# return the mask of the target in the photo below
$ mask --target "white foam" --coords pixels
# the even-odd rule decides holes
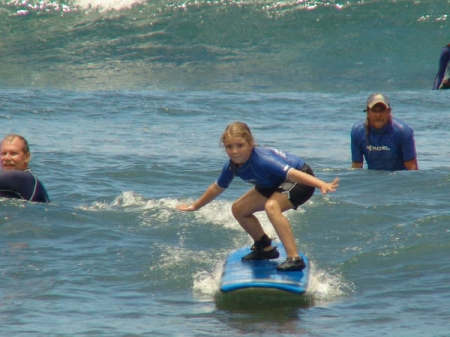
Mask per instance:
[[[94,9],[101,11],[107,11],[114,10],[119,11],[125,9],[130,9],[133,5],[145,3],[145,0],[76,0],[75,3],[76,6],[85,9],[83,10]]]
[[[340,298],[354,291],[354,284],[348,282],[338,273],[333,271],[329,272],[323,270],[317,269],[314,263],[310,261],[310,267],[311,265],[309,285],[307,290],[307,294],[313,297],[318,304],[324,304],[335,301]]]
[[[194,276],[193,285],[194,295],[201,298],[206,296],[209,299],[215,295],[219,290],[220,278],[222,273],[223,267],[223,263],[218,264],[213,272],[205,271],[200,271],[195,273]]]

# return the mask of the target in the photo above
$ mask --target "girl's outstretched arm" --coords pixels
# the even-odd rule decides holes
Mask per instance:
[[[332,182],[328,183],[317,178],[313,176],[303,172],[295,169],[291,169],[287,176],[288,180],[300,183],[314,187],[319,188],[323,194],[336,191],[336,190],[339,185],[339,178],[336,177]]]
[[[218,186],[216,182],[215,182],[209,186],[200,198],[190,205],[185,205],[185,204],[176,206],[178,207],[175,208],[182,211],[195,211],[206,205],[213,200],[225,190],[225,189]]]

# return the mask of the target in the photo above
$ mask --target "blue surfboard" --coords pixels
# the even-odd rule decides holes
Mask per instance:
[[[281,272],[276,270],[277,265],[286,259],[286,253],[283,246],[278,243],[278,248],[280,255],[278,259],[271,260],[251,261],[243,261],[240,259],[251,251],[249,247],[242,248],[235,251],[230,254],[225,262],[220,283],[220,290],[224,293],[230,293],[239,291],[254,290],[261,290],[279,291],[299,295],[304,294],[308,288],[310,266],[308,258],[304,254],[300,253],[300,255],[304,260],[306,266],[304,270],[300,271]]]

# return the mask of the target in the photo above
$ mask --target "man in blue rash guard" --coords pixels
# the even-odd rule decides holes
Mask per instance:
[[[437,75],[436,75],[433,87],[433,90],[444,89],[450,89],[450,82],[448,79],[444,79],[445,74],[447,73],[450,75],[449,63],[450,59],[450,44],[447,45],[447,46],[442,49],[439,62],[439,67]]]
[[[0,197],[21,199],[38,202],[49,202],[49,198],[46,190],[42,183],[34,176],[28,166],[31,156],[28,144],[24,137],[16,134],[10,134],[3,139],[0,146],[0,163],[2,171],[0,171]]]
[[[388,97],[382,94],[377,93],[369,96],[366,110],[367,114],[366,121],[356,122],[351,131],[351,142],[352,168],[363,168],[364,157],[367,163],[368,169],[396,171],[397,170],[418,170],[417,158],[413,130],[405,123],[397,119],[392,117],[390,103]]]
[[[245,261],[277,259],[280,255],[276,247],[272,246],[272,240],[266,234],[254,212],[265,211],[286,250],[287,259],[276,267],[277,271],[297,271],[305,269],[305,263],[299,255],[289,220],[281,213],[290,209],[295,209],[310,199],[314,192],[315,188],[319,188],[323,194],[335,191],[340,183],[337,177],[330,184],[315,177],[311,168],[301,159],[295,156],[272,149],[257,146],[249,128],[245,123],[235,122],[227,126],[221,137],[221,141],[229,158],[223,167],[222,172],[217,181],[211,184],[199,199],[190,205],[178,205],[177,209],[183,211],[196,211],[210,202],[227,189],[232,180],[236,176],[255,186],[248,191],[232,204],[233,215],[245,231],[253,238],[254,242],[250,253],[241,258]]]

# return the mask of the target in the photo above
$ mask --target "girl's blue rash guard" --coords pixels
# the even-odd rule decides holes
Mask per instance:
[[[304,160],[291,154],[265,147],[256,146],[252,150],[250,157],[244,164],[239,167],[229,160],[223,166],[222,171],[216,183],[220,188],[227,188],[235,176],[239,177],[243,180],[256,186],[266,188],[276,187],[286,180],[289,170],[293,168],[298,170],[302,169],[305,164]]]

